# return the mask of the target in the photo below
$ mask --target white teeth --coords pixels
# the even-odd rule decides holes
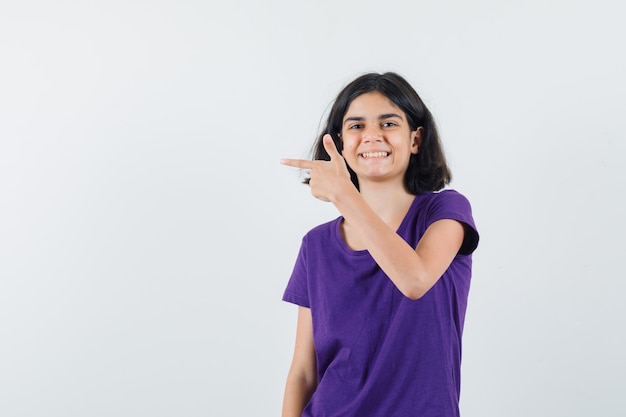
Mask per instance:
[[[388,154],[388,152],[367,152],[362,154],[362,156],[365,158],[373,158],[386,157]]]

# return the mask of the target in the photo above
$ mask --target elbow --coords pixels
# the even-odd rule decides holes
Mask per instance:
[[[434,281],[431,285],[432,280],[417,278],[419,277],[413,277],[407,285],[403,288],[399,288],[403,295],[413,301],[421,299],[432,287],[434,285]]]
[[[406,292],[403,292],[403,295],[413,301],[420,300],[425,293],[424,292],[414,291],[410,291]]]
[[[415,301],[420,299],[426,294],[427,290],[426,290],[421,286],[414,285],[401,291],[403,295],[411,300]]]

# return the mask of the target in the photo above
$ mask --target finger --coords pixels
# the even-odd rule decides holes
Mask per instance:
[[[296,159],[281,159],[280,162],[282,164],[288,166],[305,169],[312,169],[313,167],[313,161]]]
[[[323,138],[323,144],[325,149],[329,155],[331,159],[332,160],[341,157],[341,155],[337,149],[337,148],[330,134],[326,134]]]

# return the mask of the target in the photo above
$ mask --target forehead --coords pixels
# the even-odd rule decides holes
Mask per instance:
[[[399,115],[403,118],[405,118],[404,112],[392,101],[388,97],[381,93],[376,91],[362,94],[356,97],[350,104],[344,116],[344,120],[349,117],[363,117],[369,115],[378,116],[382,114],[390,114],[394,113]]]

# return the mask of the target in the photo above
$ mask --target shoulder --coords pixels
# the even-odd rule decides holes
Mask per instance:
[[[445,189],[440,191],[432,193],[432,199],[438,201],[442,201],[450,203],[454,203],[469,204],[469,201],[467,197],[458,191],[454,189]]]
[[[337,227],[337,223],[341,221],[341,216],[332,220],[318,225],[309,230],[304,236],[303,240],[310,242],[327,241],[334,233]]]
[[[461,253],[470,253],[477,247],[479,239],[479,234],[473,217],[471,205],[467,197],[453,189],[446,189],[441,191],[430,193],[425,207],[428,219],[428,223],[431,224],[438,220],[449,219],[455,220],[460,222],[464,225],[465,231],[465,237]]]
[[[430,192],[417,197],[424,199],[424,204],[429,212],[451,211],[467,214],[471,216],[471,205],[467,197],[456,190],[452,189],[447,189],[437,192]]]

